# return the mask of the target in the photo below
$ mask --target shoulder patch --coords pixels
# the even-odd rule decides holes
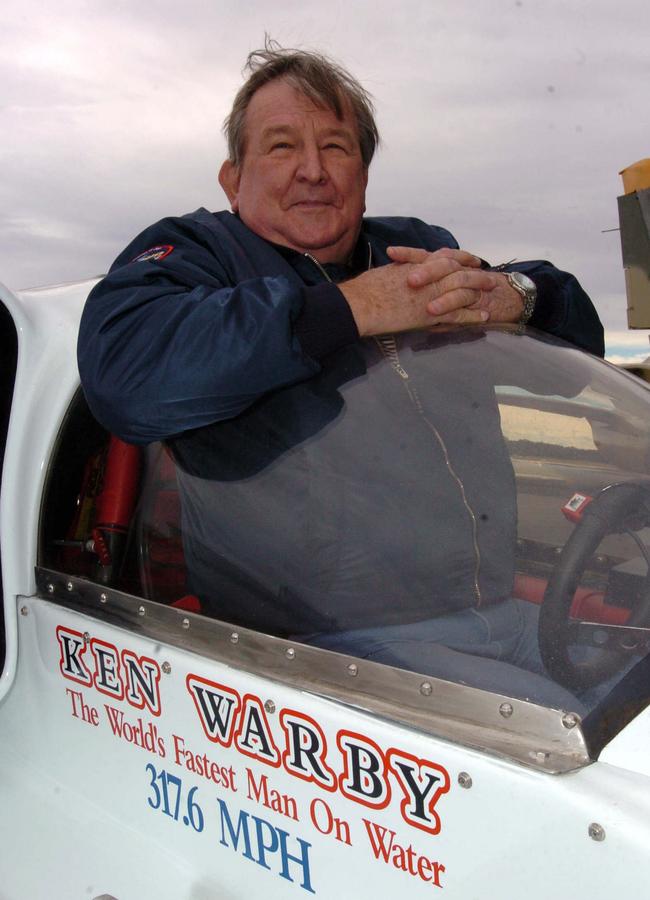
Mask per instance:
[[[157,245],[143,252],[134,258],[131,262],[158,261],[165,258],[174,250],[174,246],[170,245]]]

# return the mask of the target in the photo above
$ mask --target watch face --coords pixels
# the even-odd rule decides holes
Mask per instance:
[[[535,292],[536,288],[535,283],[526,275],[522,273],[518,272],[512,273],[512,277],[517,283],[522,288],[527,292]]]

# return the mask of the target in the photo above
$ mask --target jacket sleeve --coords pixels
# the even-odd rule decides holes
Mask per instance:
[[[84,391],[93,413],[111,432],[132,443],[144,443],[165,438],[222,419],[235,416],[262,395],[281,386],[307,379],[321,369],[318,362],[306,351],[293,326],[305,307],[305,289],[284,276],[253,278],[236,283],[218,257],[182,219],[167,219],[142,233],[117,259],[107,276],[91,291],[82,317],[78,345],[78,363]],[[334,287],[330,300],[336,305],[338,292]]]
[[[528,275],[537,285],[537,299],[534,312],[529,322],[530,326],[561,338],[595,355],[603,357],[605,351],[603,326],[592,302],[573,275],[556,269],[549,261],[533,261],[521,262],[517,261],[502,268],[503,271],[518,271]]]
[[[534,313],[529,323],[532,327],[561,338],[595,355],[603,357],[605,349],[603,327],[593,304],[574,276],[558,269],[548,261],[517,261],[504,266],[492,267],[484,262],[485,268],[497,268],[501,271],[519,271],[531,277],[537,286],[537,300]],[[415,236],[411,243],[415,246],[420,245],[430,250],[436,250],[443,246],[458,248],[459,244],[453,235],[437,226],[426,225],[418,220],[407,220]]]

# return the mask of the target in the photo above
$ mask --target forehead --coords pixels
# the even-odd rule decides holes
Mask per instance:
[[[358,139],[358,130],[356,121],[348,101],[343,103],[343,114],[341,120],[330,107],[318,105],[310,98],[283,79],[276,79],[262,87],[254,94],[247,109],[245,123],[248,138],[254,138],[269,129],[285,126],[290,127],[303,127],[307,125],[321,129],[350,130]]]

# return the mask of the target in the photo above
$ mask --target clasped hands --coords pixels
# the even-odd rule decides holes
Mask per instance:
[[[361,336],[426,328],[442,324],[471,324],[487,322],[517,322],[524,305],[520,294],[511,286],[503,273],[483,270],[479,259],[467,251],[444,248],[434,252],[409,247],[390,247],[387,252],[393,263],[373,269],[339,285],[350,306]]]

